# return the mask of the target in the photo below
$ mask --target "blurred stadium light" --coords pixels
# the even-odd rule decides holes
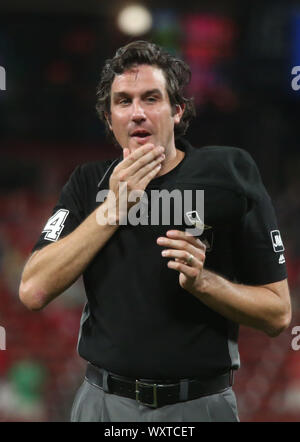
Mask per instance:
[[[125,7],[118,13],[117,22],[119,27],[122,32],[128,35],[133,36],[138,36],[142,35],[146,33],[151,29],[152,23],[152,17],[151,13],[147,8],[142,5],[136,4],[132,4]]]

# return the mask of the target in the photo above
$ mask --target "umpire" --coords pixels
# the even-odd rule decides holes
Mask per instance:
[[[195,148],[182,138],[194,113],[193,101],[182,94],[190,79],[190,69],[185,63],[150,42],[137,41],[120,48],[112,59],[106,61],[97,91],[97,111],[123,153],[118,158],[78,166],[62,190],[60,197],[23,271],[19,293],[21,301],[31,310],[41,310],[83,275],[87,301],[82,315],[78,344],[79,355],[87,361],[86,375],[73,404],[71,421],[175,421],[239,421],[233,388],[233,372],[240,366],[237,342],[239,324],[255,328],[274,338],[289,326],[291,311],[283,246],[272,205],[253,159],[242,149],[223,146]],[[204,191],[204,214],[199,212],[199,190]],[[197,226],[197,236],[187,227]]]

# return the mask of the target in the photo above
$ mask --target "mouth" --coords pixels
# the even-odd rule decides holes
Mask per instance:
[[[146,143],[149,139],[151,135],[151,133],[146,130],[142,129],[138,129],[138,130],[133,131],[130,136],[136,141],[140,144],[142,144]]]

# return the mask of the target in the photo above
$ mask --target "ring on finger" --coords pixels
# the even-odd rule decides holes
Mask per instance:
[[[192,264],[193,260],[194,260],[194,256],[191,254],[190,254],[186,262],[188,266],[189,265]]]

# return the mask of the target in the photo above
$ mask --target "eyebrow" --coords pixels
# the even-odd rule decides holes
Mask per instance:
[[[144,98],[150,95],[157,95],[161,97],[162,97],[162,93],[160,90],[160,89],[155,88],[150,90],[145,91],[142,95],[142,98]],[[117,92],[113,93],[113,99],[116,100],[117,100],[124,97],[126,98],[130,98],[131,96],[130,94],[124,91],[119,91],[121,92]]]

